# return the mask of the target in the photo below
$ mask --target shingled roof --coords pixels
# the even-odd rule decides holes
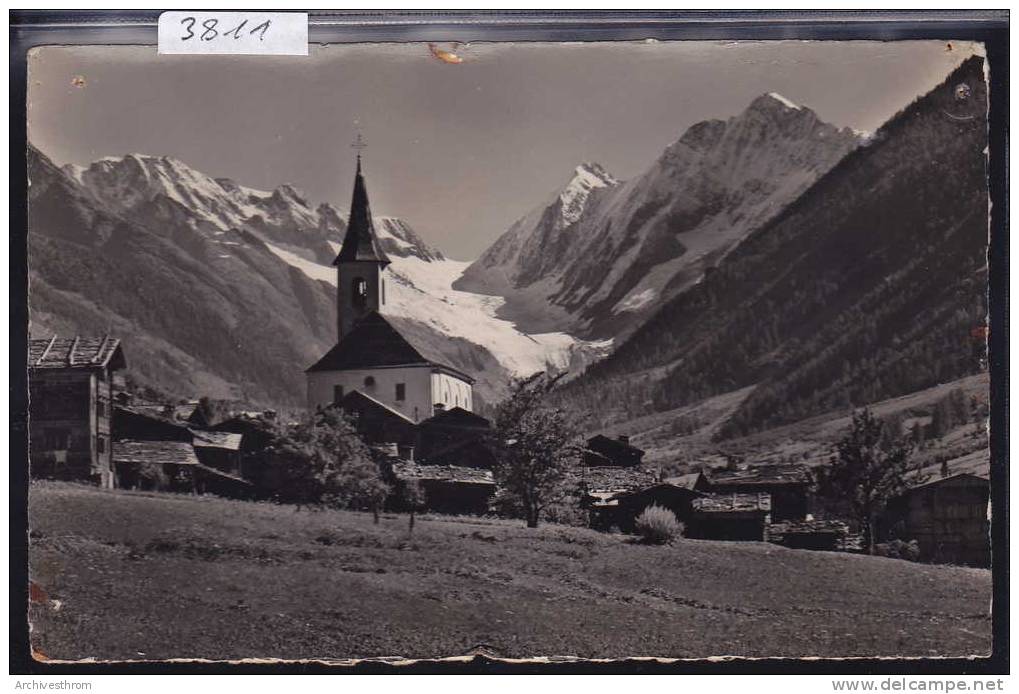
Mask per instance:
[[[197,448],[214,448],[235,451],[240,450],[243,434],[237,433],[194,429],[190,429],[193,436],[193,446]]]
[[[717,469],[704,472],[706,479],[712,488],[741,487],[749,486],[800,485],[810,484],[811,480],[810,471],[806,466],[798,464],[753,465],[744,469],[734,470]]]
[[[695,511],[701,513],[740,513],[753,512],[768,513],[771,509],[771,495],[767,493],[734,493],[730,494],[709,494],[692,500],[692,506]]]
[[[361,160],[358,156],[357,168],[347,229],[341,249],[332,265],[337,265],[342,262],[355,262],[359,261],[376,262],[385,265],[391,262],[382,248],[375,231],[365,182],[361,170]]]
[[[379,312],[371,312],[355,323],[352,330],[348,333],[316,363],[308,368],[306,372],[335,371],[421,365],[444,369],[471,383],[473,379],[459,370],[428,358],[395,328]]]
[[[114,463],[133,464],[168,464],[198,466],[199,462],[191,443],[184,441],[152,441],[120,440],[113,444],[112,456]]]
[[[632,467],[619,467],[600,466],[581,468],[576,474],[581,477],[581,484],[588,492],[609,491],[618,492],[642,489],[655,485],[658,481],[658,475],[654,472]]]
[[[71,338],[61,338],[57,336],[50,338],[30,339],[29,344],[28,366],[33,369],[48,368],[104,368],[121,369],[127,366],[118,340],[107,335],[102,337],[89,337],[75,336]]]
[[[411,479],[441,481],[473,484],[494,485],[493,473],[489,470],[469,467],[448,465],[428,465],[406,462],[402,462],[393,465],[393,474],[400,479]]]

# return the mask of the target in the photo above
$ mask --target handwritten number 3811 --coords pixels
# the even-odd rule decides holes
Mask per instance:
[[[219,36],[231,36],[235,39],[241,39],[241,31],[249,21],[244,20],[232,30],[220,33],[216,28],[220,21],[211,17],[200,24],[203,29],[198,36],[198,40],[211,41]],[[186,17],[181,20],[181,24],[186,26],[187,34],[181,37],[180,41],[186,41],[196,36],[195,27],[198,20],[194,17]],[[266,32],[271,24],[271,20],[267,20],[248,32],[249,36],[259,32],[259,40],[262,41]]]

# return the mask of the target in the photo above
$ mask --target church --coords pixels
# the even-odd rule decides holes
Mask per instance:
[[[389,259],[375,231],[359,152],[347,229],[341,248],[333,264],[337,270],[337,343],[317,362],[306,370],[309,408],[313,410],[339,403],[354,392],[415,424],[431,417],[438,412],[459,408],[473,411],[473,377],[442,362],[423,345],[415,345],[385,315]]]

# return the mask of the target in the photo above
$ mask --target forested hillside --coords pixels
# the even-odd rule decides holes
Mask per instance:
[[[979,371],[984,343],[988,201],[986,177],[986,91],[982,58],[972,58],[958,68],[944,83],[903,110],[877,132],[870,143],[854,151],[769,224],[753,234],[694,286],[666,304],[615,352],[561,391],[603,424],[674,407],[755,384],[755,388],[720,431],[720,438],[748,433],[834,409],[900,395]]]

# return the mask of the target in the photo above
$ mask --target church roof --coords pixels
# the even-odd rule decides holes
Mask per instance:
[[[356,322],[351,330],[315,364],[308,368],[306,372],[336,371],[406,366],[431,366],[448,371],[473,384],[472,378],[458,370],[426,356],[420,348],[409,341],[378,312],[371,312]]]
[[[371,213],[365,181],[361,171],[361,162],[358,156],[356,175],[346,233],[339,253],[333,263],[363,261],[381,263],[385,265],[391,262],[383,250],[376,234]]]

